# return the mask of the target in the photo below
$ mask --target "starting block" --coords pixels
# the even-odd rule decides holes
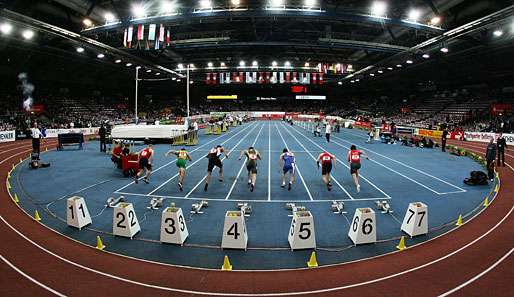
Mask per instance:
[[[305,206],[296,205],[295,203],[286,203],[285,207],[286,209],[291,211],[292,212],[289,216],[288,214],[289,217],[293,217],[295,212],[300,211],[305,211],[307,210]]]
[[[85,202],[84,198],[76,196],[67,199],[67,222],[68,226],[72,226],[78,228],[79,230],[84,227],[92,223],[92,221]]]
[[[408,234],[411,237],[419,235],[428,233],[428,206],[420,202],[414,202],[410,203],[405,215],[401,228],[401,230]]]
[[[121,202],[114,208],[113,215],[113,234],[116,235],[131,238],[140,231],[140,226],[133,207],[132,203]]]
[[[191,211],[192,214],[202,214],[204,213],[200,210],[203,208],[207,208],[208,206],[208,201],[204,200],[203,200],[198,203],[196,203],[192,204]]]
[[[380,210],[382,214],[393,213],[393,210],[392,210],[390,205],[388,201],[386,200],[381,201],[377,200],[379,201],[375,201],[376,206],[378,210]]]
[[[149,203],[149,206],[147,206],[147,209],[151,209],[154,210],[158,209],[163,206],[163,198],[152,198]]]
[[[124,196],[119,196],[121,197],[117,198],[112,197],[108,198],[105,205],[104,206],[112,208],[119,204],[119,203],[124,202],[125,202],[125,200]]]
[[[289,243],[292,250],[301,249],[316,249],[315,231],[313,217],[310,211],[294,211],[288,238]]]
[[[344,211],[344,202],[340,201],[337,201],[333,200],[331,206],[331,211],[335,214],[345,214],[348,212]]]
[[[252,206],[247,203],[237,203],[236,207],[242,212],[245,217],[249,217],[251,215],[252,211]]]
[[[224,248],[238,249],[242,249],[246,250],[247,248],[248,237],[246,228],[245,224],[245,220],[243,212],[239,210],[240,211],[227,211],[225,218],[223,232],[222,243],[221,247]]]
[[[357,208],[354,215],[348,234],[348,235],[355,245],[359,244],[372,243],[376,243],[376,235],[375,212],[370,208]]]
[[[173,205],[168,207],[163,210],[161,220],[161,224],[160,241],[166,243],[178,244],[183,245],[189,234],[183,214],[182,209],[176,207]]]

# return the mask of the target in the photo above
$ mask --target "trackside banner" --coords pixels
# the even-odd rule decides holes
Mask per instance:
[[[13,130],[11,131],[0,131],[0,143],[5,142],[10,142],[15,141],[15,131]]]
[[[415,132],[416,135],[427,137],[437,138],[441,138],[442,136],[442,131],[436,130],[420,129],[416,129]]]
[[[465,138],[467,141],[488,142],[491,140],[489,139],[495,139],[495,141],[498,137],[499,139],[500,133],[478,132],[471,132],[467,131],[463,134],[465,134]],[[502,134],[506,141],[508,145],[514,145],[514,134]]]
[[[84,128],[64,129],[47,129],[46,132],[46,138],[54,138],[58,137],[59,134],[76,133],[82,133],[85,135],[90,135],[97,134],[99,130],[98,126],[93,128]]]

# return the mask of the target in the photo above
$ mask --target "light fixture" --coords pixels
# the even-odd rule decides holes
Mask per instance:
[[[288,61],[287,60],[284,64],[285,67],[291,67],[291,63]]]
[[[97,58],[100,58],[101,59],[105,57],[105,55],[101,53],[100,52],[97,56]]]
[[[178,79],[175,81],[180,82],[181,82],[181,79]]]
[[[443,46],[440,50],[441,52],[446,53],[449,51],[448,48],[444,47]]]
[[[0,25],[0,32],[3,34],[10,34],[10,33],[12,30],[12,25],[8,23],[4,23]]]
[[[411,60],[407,60],[406,63],[409,64],[413,64],[413,61]]]
[[[438,16],[436,16],[432,18],[430,22],[431,25],[437,25],[441,22],[441,18]]]
[[[426,59],[430,58],[430,55],[426,53],[421,56]]]
[[[277,67],[278,63],[275,61],[273,61],[272,64],[273,67]]]
[[[80,47],[76,48],[76,50],[79,54],[80,53],[84,52],[84,48]]]
[[[91,27],[93,24],[91,20],[87,18],[86,17],[83,21],[83,24],[87,27]]]
[[[213,67],[213,63],[212,62],[208,62],[207,65],[210,69],[211,68]]]
[[[397,68],[401,68],[403,66],[401,64],[397,64],[396,66]]]
[[[376,75],[373,73],[371,73],[370,76],[374,77]]]
[[[349,82],[354,83],[355,83],[355,80],[352,80]],[[341,84],[342,84],[342,83],[341,82]]]
[[[161,74],[158,72],[154,75],[159,76]]]
[[[184,69],[184,68],[183,64],[178,64],[177,67],[179,69]]]
[[[174,82],[177,78],[176,77],[172,77],[172,79]]]
[[[109,12],[105,14],[104,17],[106,22],[109,23],[114,21],[115,19],[115,18],[114,14],[113,14]]]
[[[132,66],[132,63],[127,63],[126,66],[128,67]]]
[[[204,8],[209,8],[213,7],[211,5],[211,1],[209,0],[201,0],[199,4],[200,4],[200,7],[206,9]]]
[[[231,0],[232,5],[235,6],[239,6],[240,4],[240,0]]]
[[[145,71],[148,73],[151,73],[152,71],[153,70],[149,69]]]
[[[310,67],[310,63],[308,62],[306,62],[304,66],[305,67]]]
[[[271,0],[270,4],[272,4],[270,5],[275,7],[279,6],[283,6],[284,5],[284,1],[282,0]]]
[[[359,79],[355,79],[356,82],[359,82],[361,80]]]
[[[190,83],[191,84],[193,84],[195,82],[191,80]]]
[[[253,61],[252,64],[253,67],[257,67],[258,66],[258,62],[257,61]]]
[[[415,22],[420,18],[421,14],[421,12],[419,10],[415,9],[411,9],[408,15],[408,19]]]
[[[222,67],[226,67],[226,64],[223,62],[221,62],[220,65]]]
[[[317,1],[315,0],[305,0],[305,6],[307,7],[311,7],[315,6]]]
[[[191,69],[195,69],[195,65],[191,63],[190,65],[189,63],[189,68]]]
[[[245,65],[245,61],[241,60],[239,63],[240,68],[241,67],[244,67]]]
[[[174,8],[174,6],[172,2],[170,1],[162,1],[161,6],[161,13],[165,13],[164,14],[173,12]]]
[[[384,72],[381,70],[376,71],[381,74]]]
[[[353,65],[352,64],[348,64],[347,67],[347,69],[353,69]]]
[[[372,4],[371,9],[371,15],[376,16],[385,16],[387,8],[387,6],[385,2],[381,1],[376,1]]]
[[[117,63],[121,63],[123,61],[120,59],[118,59],[113,62]]]
[[[495,37],[499,37],[503,35],[503,31],[498,29],[494,31],[493,34]]]
[[[394,69],[391,67],[386,68],[391,71],[392,70]]]
[[[132,12],[134,17],[138,18],[142,18],[146,16],[146,10],[142,3],[140,3],[132,6]]]
[[[34,34],[35,33],[31,30],[24,30],[22,33],[23,38],[27,39],[28,40],[33,38]]]
[[[338,85],[342,85],[343,84],[340,80],[338,83]],[[352,82],[353,82],[353,81],[352,80]]]

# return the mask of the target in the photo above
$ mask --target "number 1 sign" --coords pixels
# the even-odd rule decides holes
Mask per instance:
[[[92,221],[86,205],[84,198],[76,196],[67,199],[67,225],[75,227],[80,229],[87,225],[92,223]]]

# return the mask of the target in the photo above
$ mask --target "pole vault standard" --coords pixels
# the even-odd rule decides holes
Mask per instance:
[[[190,114],[190,65],[188,62],[186,70],[186,92],[187,110],[187,120],[189,120]]]
[[[138,88],[139,78],[138,76],[139,70],[141,67],[142,66],[137,66],[136,69],[135,90],[135,120],[137,125],[138,123]]]

